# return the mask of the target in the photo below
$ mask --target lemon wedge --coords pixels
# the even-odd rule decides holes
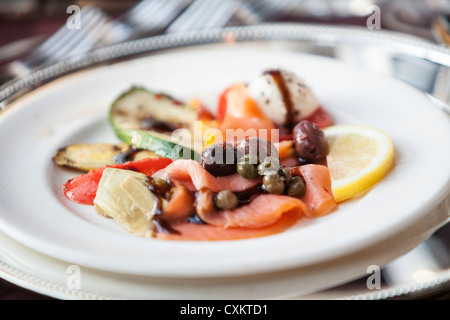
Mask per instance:
[[[359,125],[336,125],[325,128],[324,132],[329,146],[329,153],[327,157],[327,161],[331,176],[332,184],[332,191],[336,201],[339,202],[348,199],[365,191],[370,188],[386,176],[394,164],[394,150],[391,138],[383,131],[379,129],[367,126]]]

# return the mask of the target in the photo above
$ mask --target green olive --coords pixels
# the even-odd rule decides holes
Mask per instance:
[[[285,189],[285,177],[277,173],[271,173],[273,174],[268,174],[263,177],[263,189],[268,192],[274,194],[283,194]]]
[[[266,157],[263,162],[260,163],[257,168],[259,176],[260,175],[266,175],[272,173],[277,173],[280,168],[279,159],[275,157]]]
[[[217,193],[215,199],[215,203],[217,207],[218,208],[224,210],[230,210],[235,208],[238,204],[238,199],[236,195],[232,192],[228,190],[224,190]]]
[[[304,180],[299,176],[294,176],[290,181],[287,192],[288,196],[299,198],[303,197],[306,191],[306,186]]]
[[[258,165],[259,164],[259,160],[257,156],[252,154],[247,154],[240,159],[237,165],[237,171],[243,178],[250,179],[254,179],[258,178],[257,164]]]

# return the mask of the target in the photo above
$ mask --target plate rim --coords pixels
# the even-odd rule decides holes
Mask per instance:
[[[125,42],[97,49],[36,68],[29,74],[18,78],[0,86],[0,113],[24,95],[35,89],[36,84],[44,84],[64,75],[105,64],[133,58],[140,55],[147,54],[167,49],[213,43],[282,40],[306,41],[310,40],[322,42],[324,46],[342,43],[357,45],[372,45],[389,44],[401,51],[405,51],[412,56],[425,56],[429,60],[441,65],[450,66],[448,58],[450,54],[450,48],[437,45],[428,40],[415,36],[389,30],[372,30],[358,26],[332,26],[316,24],[298,23],[283,23],[269,23],[251,26],[243,26],[197,30],[164,34]]]
[[[27,270],[18,263],[14,263],[14,258],[10,261],[8,252],[5,252],[0,249],[0,277],[8,281],[24,288],[49,297],[58,299],[97,300],[107,300],[128,299],[114,294],[102,293],[84,289],[72,289],[68,288],[67,283],[63,284],[61,279],[51,279],[47,276],[33,274],[31,269]],[[396,298],[401,298],[428,292],[447,284],[450,283],[450,268],[446,268],[438,272],[436,278],[419,283],[403,283],[376,290],[372,292],[363,291],[359,293],[354,292],[350,295],[342,293],[337,295],[333,294],[331,299],[338,300],[382,300]],[[294,296],[291,295],[288,299],[300,300],[305,299],[310,299],[311,295],[315,299],[321,299],[321,293],[324,292],[327,300],[331,298],[326,293],[328,289],[339,288],[343,284],[340,282],[330,287],[329,285],[320,290],[312,290],[308,293]],[[50,264],[50,268],[59,269],[53,265],[59,260],[41,253],[37,252],[39,259],[43,260],[37,264]],[[20,243],[4,234],[8,237],[8,244],[15,250],[33,250]],[[439,224],[434,230],[427,231],[432,234],[435,230],[449,225],[450,219]],[[108,274],[108,279],[113,281],[115,274]],[[97,276],[95,274],[89,278],[91,282],[95,280]],[[435,208],[436,212],[440,210],[439,206]],[[89,269],[82,272],[92,272]],[[450,201],[450,197],[446,202]]]

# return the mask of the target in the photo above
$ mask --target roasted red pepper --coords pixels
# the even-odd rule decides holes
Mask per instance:
[[[94,170],[93,170],[86,174],[71,179],[64,184],[63,189],[64,195],[70,200],[82,204],[93,205],[99,182],[106,167]],[[165,158],[155,158],[153,159],[144,159],[136,161],[132,161],[122,164],[107,166],[112,168],[125,169],[137,171],[149,176],[169,165],[173,160]]]

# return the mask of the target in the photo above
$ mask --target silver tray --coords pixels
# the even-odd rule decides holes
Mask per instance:
[[[95,50],[72,58],[41,67],[25,77],[10,82],[0,87],[0,111],[7,109],[13,102],[39,87],[63,76],[79,71],[114,63],[144,55],[149,55],[167,49],[213,43],[234,42],[264,42],[281,50],[290,50],[334,58],[375,72],[393,77],[409,84],[428,94],[436,106],[450,112],[450,49],[436,45],[421,38],[383,30],[371,30],[360,27],[336,27],[302,24],[267,24],[257,26],[235,27],[170,34],[141,39]],[[446,264],[438,270],[436,276],[431,280],[418,283],[405,283],[390,286],[381,290],[371,291],[357,281],[301,298],[352,299],[383,299],[417,297],[438,290],[448,289],[450,281],[450,264]],[[6,254],[0,254],[0,276],[12,282],[41,293],[62,298],[111,298],[98,295],[94,292],[79,292],[75,295],[59,283],[53,283],[29,273],[19,264],[12,262]],[[440,207],[449,214],[448,197]],[[445,241],[447,260],[450,239],[446,236]]]

